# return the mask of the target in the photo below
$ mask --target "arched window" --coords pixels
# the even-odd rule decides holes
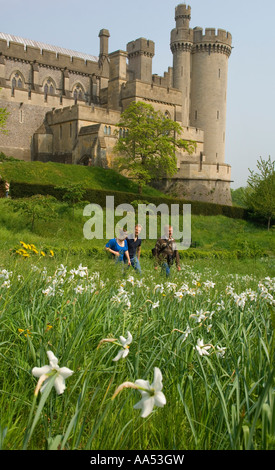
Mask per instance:
[[[52,95],[52,97],[55,93],[55,86],[53,80],[50,78],[48,78],[44,83],[43,89],[44,93],[44,97],[46,101],[47,100],[47,96],[50,95]]]
[[[22,75],[18,72],[14,72],[11,77],[12,85],[13,86],[17,88],[23,88],[23,86],[24,80]]]
[[[76,103],[79,100],[84,101],[85,99],[85,91],[82,85],[78,83],[73,87],[72,94],[75,101]]]
[[[20,72],[17,71],[13,73],[10,78],[11,80],[12,95],[14,95],[14,91],[16,88],[21,89],[25,88],[24,87],[24,81],[23,77]]]

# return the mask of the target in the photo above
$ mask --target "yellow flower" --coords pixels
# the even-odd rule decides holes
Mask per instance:
[[[54,254],[53,250],[50,250],[50,254],[53,258]]]
[[[40,253],[34,248],[32,248],[32,251],[36,254]]]
[[[46,256],[44,252],[42,251],[41,250],[41,255],[44,256]]]
[[[20,244],[26,249],[29,247],[22,241],[20,241]]]
[[[24,332],[24,329],[18,328],[18,332],[20,333]]]
[[[26,258],[31,256],[27,253],[23,253],[23,255],[22,256]]]

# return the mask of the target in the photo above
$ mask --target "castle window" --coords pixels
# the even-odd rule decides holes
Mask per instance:
[[[48,78],[44,85],[44,89],[43,87],[44,93],[44,100],[47,101],[48,94],[49,95],[54,95],[55,93],[55,89],[54,84],[52,80],[53,79]]]
[[[85,98],[85,93],[84,89],[81,84],[76,84],[73,89],[72,91],[73,97],[75,101],[76,104],[78,100],[79,100],[83,101]]]
[[[111,127],[109,125],[108,130],[108,135],[111,135]]]
[[[72,136],[72,123],[70,123],[70,139]]]
[[[197,109],[195,112],[195,120],[197,120],[198,114]]]
[[[12,96],[14,96],[14,91],[17,87],[18,88],[22,89],[23,87],[24,81],[22,75],[18,72],[16,72],[12,74],[11,78],[11,82]]]
[[[104,135],[107,135],[107,127],[105,124],[104,131]]]
[[[60,125],[59,132],[59,136],[61,140],[62,138],[62,125]]]
[[[217,113],[217,120],[219,120],[220,114],[218,110]]]
[[[19,122],[22,123],[23,123],[23,111],[21,108],[19,111]]]
[[[200,153],[199,168],[199,172],[203,171],[202,170],[203,159],[203,155],[201,151]]]
[[[219,69],[218,73],[218,77],[221,78],[221,69]]]
[[[217,163],[217,174],[219,171],[219,163]]]

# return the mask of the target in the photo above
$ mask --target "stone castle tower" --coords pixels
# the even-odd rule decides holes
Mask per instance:
[[[7,107],[11,114],[9,122],[9,136],[0,135],[0,151],[18,158],[69,163],[99,165],[107,168],[112,165],[113,149],[115,142],[114,130],[122,111],[133,101],[144,101],[152,104],[155,108],[182,125],[185,139],[198,142],[196,152],[192,155],[179,151],[177,155],[178,169],[174,177],[154,184],[161,189],[189,199],[231,204],[230,184],[231,168],[225,161],[225,144],[228,59],[231,53],[232,35],[223,29],[201,28],[190,28],[191,6],[180,3],[175,9],[175,27],[171,32],[170,46],[174,63],[162,77],[152,73],[152,62],[155,52],[154,41],[141,38],[128,42],[126,50],[109,52],[109,31],[103,28],[99,33],[99,57],[82,54],[0,33],[0,107]]]

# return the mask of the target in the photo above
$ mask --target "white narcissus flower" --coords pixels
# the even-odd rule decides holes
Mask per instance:
[[[221,347],[217,346],[217,350],[216,353],[218,357],[223,358],[225,354],[226,349],[225,347]]]
[[[150,385],[148,380],[138,379],[134,383],[130,382],[125,382],[118,387],[115,392],[112,398],[113,400],[119,392],[125,388],[132,388],[140,391],[142,398],[139,402],[134,405],[134,409],[142,409],[141,415],[142,419],[148,416],[153,410],[154,406],[162,407],[166,404],[166,400],[165,396],[162,391],[163,386],[162,383],[162,374],[159,368],[155,367],[154,370],[154,382]]]
[[[32,369],[32,373],[34,376],[39,378],[38,384],[36,388],[36,396],[41,386],[41,392],[42,394],[51,376],[56,373],[56,377],[54,383],[57,394],[62,394],[66,388],[65,383],[65,379],[72,375],[73,371],[66,367],[58,367],[58,360],[55,356],[52,351],[47,351],[47,355],[49,359],[50,364],[42,367],[35,367]],[[43,386],[40,385],[44,382]]]
[[[209,345],[204,345],[204,344],[203,340],[198,339],[197,343],[196,348],[199,354],[199,355],[203,356],[204,355],[209,355],[208,349],[209,349],[213,346]]]
[[[123,349],[120,350],[117,355],[113,360],[113,361],[117,361],[122,358],[124,358],[128,355],[129,351],[129,344],[131,344],[132,340],[132,336],[130,332],[128,330],[127,334],[128,333],[127,339],[126,339],[122,336],[119,337],[121,345]]]
[[[166,403],[166,399],[162,391],[163,386],[162,381],[162,374],[159,368],[155,366],[154,371],[154,380],[151,385],[150,385],[148,380],[139,379],[135,381],[135,384],[139,390],[143,398],[136,404],[134,406],[135,409],[142,409],[141,417],[145,418],[152,412],[154,405],[159,407],[163,407]]]

